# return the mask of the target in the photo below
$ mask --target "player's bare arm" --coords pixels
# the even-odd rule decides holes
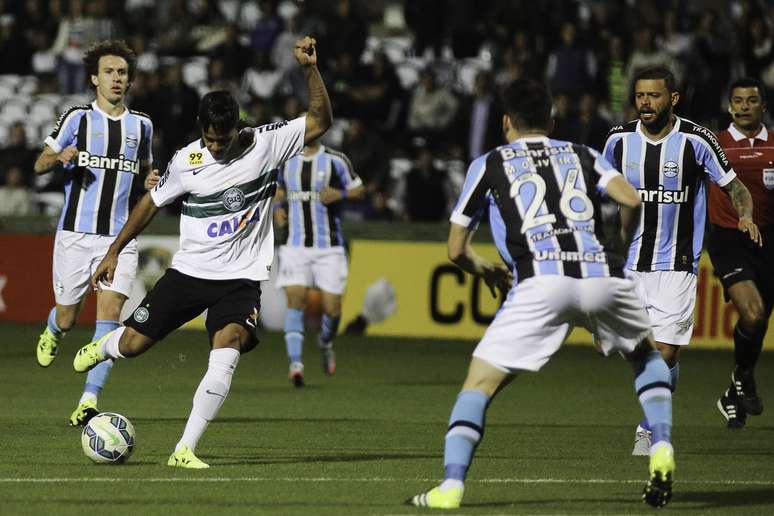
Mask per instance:
[[[308,36],[296,41],[294,49],[294,56],[301,66],[306,79],[309,92],[309,104],[306,117],[305,137],[304,142],[306,144],[314,140],[326,132],[332,122],[332,110],[329,97],[320,73],[317,67],[316,40]]]
[[[73,146],[68,146],[58,153],[46,144],[34,164],[34,172],[37,174],[43,174],[50,171],[58,163],[66,164],[74,160],[78,152],[77,148]]]
[[[275,195],[273,199],[273,215],[274,223],[281,228],[287,225],[288,215],[284,203],[286,199],[286,190],[281,187],[277,187]]]
[[[466,227],[451,222],[448,243],[448,255],[451,261],[463,270],[473,275],[483,278],[493,297],[497,297],[498,290],[504,295],[511,289],[512,273],[503,265],[494,264],[476,253],[471,244],[474,232]]]
[[[641,200],[637,192],[631,184],[627,182],[623,176],[618,176],[613,178],[607,185],[608,196],[619,204],[621,224],[620,237],[625,249],[630,245],[640,219],[642,206]]]
[[[322,190],[320,192],[320,200],[323,204],[328,205],[346,198],[348,200],[361,200],[364,196],[365,190],[363,184],[354,188],[346,190],[340,190],[327,186]]]
[[[758,227],[753,221],[753,204],[752,197],[748,189],[738,178],[735,178],[722,188],[728,194],[732,204],[739,218],[738,229],[743,232],[748,234],[750,238],[760,246],[763,246],[762,237]]]
[[[150,193],[146,193],[131,212],[126,223],[109,248],[106,254],[93,273],[91,280],[91,284],[94,290],[101,290],[100,282],[110,286],[118,263],[118,257],[123,248],[141,232],[153,218],[159,209],[154,203]]]

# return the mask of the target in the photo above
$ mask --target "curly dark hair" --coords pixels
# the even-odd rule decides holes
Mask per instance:
[[[121,57],[126,60],[128,67],[128,71],[129,83],[133,82],[136,73],[137,57],[133,50],[122,40],[106,40],[94,44],[86,51],[83,60],[85,68],[89,75],[97,75],[100,58],[108,55]],[[89,80],[89,85],[95,90],[95,86]]]

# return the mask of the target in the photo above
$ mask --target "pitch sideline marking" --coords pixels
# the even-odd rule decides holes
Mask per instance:
[[[388,477],[358,478],[310,477],[219,477],[185,478],[178,477],[164,478],[119,478],[97,477],[69,477],[35,478],[7,477],[0,479],[0,484],[27,483],[91,483],[100,482],[117,483],[121,482],[148,483],[209,483],[232,482],[316,482],[320,483],[331,482],[352,482],[356,483],[371,482],[398,482],[402,483],[413,482],[437,482],[437,478],[392,478]],[[497,484],[642,484],[645,479],[598,479],[522,478],[485,478],[483,479],[468,479],[468,483]],[[749,485],[774,486],[774,481],[760,480],[679,480],[678,484],[713,485]]]

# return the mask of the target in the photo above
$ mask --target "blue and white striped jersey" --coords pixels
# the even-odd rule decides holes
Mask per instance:
[[[638,191],[643,202],[641,220],[629,250],[626,266],[630,270],[645,271],[669,270],[697,272],[705,228],[707,188],[706,177],[722,187],[737,177],[715,136],[711,131],[684,118],[676,117],[675,125],[670,133],[656,143],[643,135],[639,119],[611,129],[603,153],[606,159],[621,170],[627,179]]]
[[[128,110],[118,117],[109,116],[98,107],[95,100],[92,104],[71,107],[62,114],[53,131],[45,140],[45,144],[57,153],[69,146],[75,146],[78,150],[75,160],[65,167],[65,203],[57,228],[76,232],[105,235],[116,235],[126,222],[130,208],[130,198],[143,166],[152,163],[151,145],[153,134],[152,122],[148,116],[138,111]]]
[[[326,186],[341,190],[350,190],[361,185],[362,181],[355,172],[350,161],[343,153],[321,146],[317,153],[310,156],[299,154],[286,162],[279,175],[278,184],[285,189],[288,208],[288,236],[286,245],[294,247],[305,247],[326,248],[344,245],[344,238],[341,227],[340,212],[341,202],[324,205],[319,199],[319,194]]]
[[[474,160],[468,170],[463,190],[450,218],[452,223],[472,228],[485,209],[490,209],[490,223],[495,244],[505,263],[513,263],[516,281],[539,275],[563,275],[576,278],[623,276],[624,256],[603,233],[600,204],[609,180],[621,174],[597,152],[587,147],[545,137],[519,139],[498,148]]]

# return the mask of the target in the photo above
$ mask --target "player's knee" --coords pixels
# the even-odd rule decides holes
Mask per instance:
[[[740,322],[744,328],[750,332],[756,332],[761,330],[767,323],[764,308],[762,302],[756,299],[747,302],[738,307],[740,315]]]
[[[76,320],[77,314],[73,312],[57,310],[56,319],[56,323],[59,328],[62,332],[67,332],[73,328],[75,324]]]
[[[132,328],[131,327],[127,327],[121,337],[119,343],[119,352],[125,357],[135,357],[145,352],[154,342],[153,340],[141,334]]]

